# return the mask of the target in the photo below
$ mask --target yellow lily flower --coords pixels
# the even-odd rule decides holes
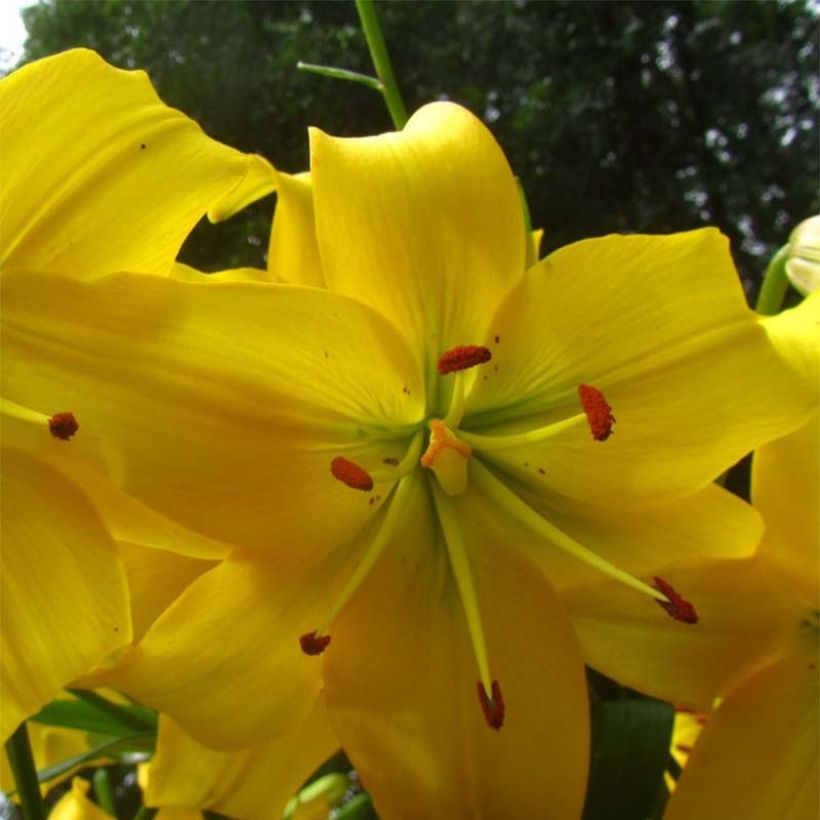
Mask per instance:
[[[762,646],[745,661],[745,675],[730,689],[698,739],[665,815],[666,820],[684,820],[695,817],[707,820],[765,820],[776,817],[786,820],[810,820],[820,813],[820,671],[820,515],[820,424],[817,419],[794,434],[764,447],[756,453],[753,477],[753,500],[763,514],[768,528],[754,561],[784,596],[791,597],[798,612],[777,646]],[[756,625],[747,623],[746,628],[754,631]]]
[[[168,275],[182,240],[204,212],[239,185],[252,193],[270,182],[264,161],[247,157],[206,137],[195,123],[162,104],[142,72],[117,71],[88,50],[75,50],[27,65],[0,81],[0,136],[3,182],[0,200],[0,280],[19,277],[35,290],[49,289],[48,275],[87,279],[124,268],[144,274]],[[48,398],[22,397],[12,384],[28,377],[30,360],[4,345],[0,414],[2,418],[2,641],[0,739],[8,737],[18,724],[54,697],[61,688],[131,638],[128,591],[115,540],[168,547],[194,555],[223,555],[227,549],[187,532],[118,490],[100,470],[99,437],[63,401],[58,384]],[[3,303],[3,320],[14,323],[14,308]],[[65,336],[58,348],[68,350],[72,341]],[[59,365],[59,350],[46,368]],[[62,314],[70,307],[54,304]]]
[[[111,820],[111,816],[90,800],[87,796],[90,786],[89,782],[79,777],[75,777],[72,781],[71,788],[55,805],[49,815],[50,820]]]
[[[99,436],[127,491],[199,533],[237,545],[229,559],[199,578],[157,619],[112,675],[124,690],[167,713],[198,741],[227,751],[287,732],[301,721],[324,689],[331,724],[384,817],[529,816],[578,817],[583,801],[588,751],[588,709],[580,647],[553,591],[599,572],[617,579],[659,619],[696,620],[695,611],[665,579],[644,580],[661,561],[701,554],[747,555],[759,537],[759,520],[746,506],[708,482],[748,450],[799,425],[813,397],[802,370],[774,346],[768,326],[747,309],[724,239],[713,229],[665,237],[613,236],[569,245],[524,272],[527,243],[515,181],[498,146],[480,122],[458,106],[438,103],[419,110],[402,133],[349,141],[313,131],[311,179],[286,178],[294,193],[278,216],[316,229],[288,238],[274,226],[272,242],[291,242],[273,274],[293,284],[188,281],[123,274],[83,282],[50,276],[47,291],[21,276],[7,276],[5,344],[34,366],[10,380],[21,399],[41,402],[59,392]],[[72,338],[72,349],[55,358],[57,339]]]
[[[323,702],[319,698],[307,716],[293,732],[237,751],[221,752],[210,749],[196,742],[169,718],[161,715],[156,755],[140,772],[145,804],[165,810],[191,810],[208,809],[239,818],[281,820],[287,802],[312,772],[338,749],[338,742],[331,731]]]

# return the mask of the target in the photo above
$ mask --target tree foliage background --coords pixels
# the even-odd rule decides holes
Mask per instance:
[[[798,222],[818,209],[818,16],[809,1],[728,2],[724,0],[569,2],[390,2],[377,5],[386,39],[409,109],[442,97],[458,101],[482,117],[496,135],[525,187],[534,226],[544,226],[546,250],[583,237],[613,232],[665,232],[714,223],[728,234],[748,292],[756,286],[767,260]],[[132,2],[125,0],[47,0],[22,12],[28,32],[25,61],[79,45],[92,47],[117,66],[146,68],[164,100],[196,118],[210,135],[244,150],[260,152],[286,172],[304,170],[308,163],[306,128],[312,124],[336,135],[365,135],[391,129],[380,96],[363,87],[296,71],[297,60],[373,72],[352,2],[167,0]],[[208,270],[243,264],[263,265],[273,202],[269,199],[220,227],[200,226],[183,251],[184,260]]]

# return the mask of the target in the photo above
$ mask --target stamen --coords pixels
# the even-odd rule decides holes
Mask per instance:
[[[304,653],[310,656],[315,656],[321,654],[327,647],[331,640],[331,636],[327,635],[319,635],[315,630],[305,634],[300,637],[300,645]]]
[[[660,603],[671,603],[667,598],[664,590],[657,589],[635,578],[599,556],[570,537],[538,513],[508,488],[476,459],[472,459],[471,479],[474,485],[495,501],[501,508],[555,546],[611,578],[648,595]]]
[[[453,348],[442,354],[437,365],[439,374],[444,375],[449,373],[467,369],[486,362],[490,360],[492,355],[490,350],[486,347],[473,345],[461,345]]]
[[[334,477],[350,488],[369,492],[373,487],[373,480],[370,474],[360,466],[349,460],[343,457],[335,457],[331,463],[331,472]]]
[[[79,426],[74,416],[71,412],[61,412],[55,414],[49,419],[48,423],[49,431],[53,437],[63,440],[70,440],[78,430]]]
[[[487,652],[479,606],[468,555],[462,536],[458,518],[449,501],[436,484],[432,484],[434,502],[441,525],[450,565],[456,584],[467,624],[470,639],[480,678],[479,685],[479,696],[488,724],[493,728],[500,729],[498,711],[502,722],[504,708],[497,681],[491,682]],[[487,699],[487,707],[481,697],[491,692],[492,697]]]
[[[694,624],[698,622],[699,618],[693,605],[685,599],[666,580],[656,576],[653,578],[656,587],[669,601],[662,601],[658,600],[657,602],[674,620],[689,624]]]
[[[328,626],[348,602],[365,579],[392,537],[399,518],[405,507],[417,473],[412,473],[398,483],[393,499],[388,505],[385,516],[378,531],[368,547],[361,561],[346,583],[320,628],[301,637],[299,642],[304,652],[314,655],[321,653],[330,641],[330,637],[326,634]]]
[[[487,695],[484,685],[479,681],[477,685],[478,698],[486,721],[490,727],[497,731],[502,727],[505,715],[505,707],[500,687],[497,680],[493,680],[491,688],[491,696]]]
[[[601,391],[590,385],[582,384],[578,387],[578,391],[582,406],[586,415],[593,438],[597,441],[606,441],[612,433],[612,427],[616,420],[612,414],[612,410]]]

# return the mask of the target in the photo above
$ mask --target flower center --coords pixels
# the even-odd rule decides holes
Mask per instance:
[[[450,404],[445,417],[428,420],[429,436],[426,449],[422,452],[423,430],[418,430],[403,459],[384,457],[380,467],[368,470],[343,457],[334,457],[329,468],[334,478],[352,489],[369,492],[380,482],[391,484],[380,526],[321,628],[304,634],[299,641],[305,654],[321,654],[331,641],[325,630],[358,588],[392,538],[414,483],[428,469],[429,488],[453,580],[458,592],[479,677],[477,689],[479,703],[488,727],[498,731],[504,722],[505,706],[499,682],[490,674],[490,661],[467,543],[463,535],[463,523],[453,498],[466,492],[470,483],[477,497],[489,501],[530,529],[547,545],[561,550],[604,574],[654,599],[674,620],[691,625],[699,620],[694,608],[664,579],[655,577],[653,586],[618,568],[565,533],[523,499],[513,484],[509,487],[503,472],[494,467],[491,454],[509,448],[542,444],[559,429],[576,426],[580,412],[567,420],[513,435],[483,435],[459,429],[465,413],[465,396],[475,374],[466,371],[492,360],[489,348],[463,344],[443,353],[436,369],[445,379],[454,374]],[[579,404],[595,442],[605,442],[612,435],[615,418],[603,392],[590,384],[578,385]]]

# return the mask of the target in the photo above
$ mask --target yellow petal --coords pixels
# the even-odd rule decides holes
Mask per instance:
[[[85,435],[99,440],[107,471],[131,494],[186,526],[218,540],[269,550],[277,543],[297,543],[299,550],[324,549],[348,540],[359,531],[375,510],[367,493],[352,491],[331,476],[330,461],[341,454],[371,470],[386,456],[402,455],[412,428],[423,417],[424,395],[421,375],[402,339],[378,314],[354,300],[317,289],[250,283],[198,285],[163,278],[121,274],[85,283],[43,274],[38,278],[13,274],[5,276],[3,323],[5,396],[46,413],[56,406],[74,412]]]
[[[111,816],[89,800],[86,796],[91,784],[81,778],[75,777],[72,781],[71,788],[55,805],[49,814],[49,820],[111,820]]]
[[[651,577],[660,567],[671,563],[695,559],[744,558],[755,552],[763,530],[761,517],[753,508],[730,493],[714,485],[708,485],[702,490],[672,503],[641,507],[613,508],[588,505],[549,493],[539,494],[522,492],[522,498],[548,521],[572,539],[620,569],[636,577]],[[595,585],[603,581],[600,571],[585,564],[543,539],[528,536],[521,525],[499,511],[491,499],[482,497],[471,514],[482,521],[481,526],[497,532],[500,539],[506,531],[510,544],[525,552],[528,558],[541,569],[554,588],[560,591],[586,585]],[[648,609],[648,615],[663,615],[649,598],[638,595],[638,604]]]
[[[150,765],[145,801],[147,805],[166,807],[208,809],[234,817],[281,820],[285,804],[314,770],[337,750],[339,744],[330,730],[323,702],[319,699],[291,734],[233,752],[218,752],[201,745],[188,736],[171,719],[160,717],[158,741],[156,754]],[[230,711],[226,711],[225,719],[231,720]]]
[[[212,284],[228,282],[262,282],[271,281],[270,275],[267,271],[255,268],[240,268],[224,270],[211,273],[205,273],[183,263],[175,262],[170,273],[171,278],[198,284]]]
[[[278,174],[271,164],[261,156],[252,154],[247,156],[247,167],[244,175],[234,188],[224,194],[208,208],[208,218],[213,222],[223,221],[257,200],[277,189]]]
[[[485,631],[491,677],[499,681],[507,716],[498,733],[486,725],[477,695],[478,672],[455,584],[446,563],[445,550],[429,550],[430,534],[409,520],[388,548],[361,589],[331,627],[333,641],[325,653],[325,691],[332,724],[382,817],[467,818],[540,817],[548,805],[550,818],[578,818],[582,806],[587,767],[588,711],[585,682],[575,639],[551,591],[534,569],[509,552],[509,543],[484,536],[477,526],[466,530]]]
[[[436,361],[443,351],[460,344],[477,344],[484,336],[492,309],[524,269],[523,215],[515,181],[502,152],[484,125],[466,110],[450,103],[436,103],[420,108],[401,132],[359,139],[335,139],[315,130],[311,134],[311,159],[319,246],[326,284],[331,289],[357,297],[384,313],[405,333],[418,355],[427,357],[428,370],[433,374]]]
[[[153,549],[144,545],[119,541],[117,545],[127,577],[131,607],[133,642],[138,642],[154,622],[192,582],[216,565],[214,561],[202,560],[159,549]]]
[[[668,805],[665,820],[807,820],[817,817],[820,810],[818,770],[820,727],[820,695],[816,665],[810,667],[805,658],[795,656],[786,659],[762,671],[730,693],[706,725],[690,757],[678,786]]]
[[[810,587],[806,595],[812,600],[817,600],[818,574],[820,570],[820,417],[816,413],[812,420],[793,434],[777,440],[759,449],[754,456],[752,485],[753,501],[766,520],[766,535],[759,551],[788,567]]]
[[[0,81],[0,132],[4,161],[3,195],[0,204],[0,266],[67,271],[76,276],[91,277],[113,270],[166,274],[184,238],[214,200],[234,187],[245,175],[249,160],[242,154],[207,138],[196,123],[160,102],[144,72],[116,70],[91,51],[77,49],[28,64]]]
[[[5,740],[21,721],[52,699],[66,684],[131,637],[125,577],[113,543],[88,499],[56,471],[16,449],[2,448],[2,626],[2,661],[0,687],[3,693],[0,732]]]
[[[83,427],[69,443],[57,440],[49,434],[46,424],[22,420],[9,413],[10,402],[0,400],[0,418],[3,440],[60,472],[65,479],[80,488],[93,503],[112,537],[119,542],[127,542],[199,558],[214,559],[226,557],[230,551],[229,545],[205,537],[180,526],[122,491],[107,474],[98,436]]]
[[[610,506],[680,497],[700,488],[754,447],[797,426],[815,404],[817,385],[785,357],[746,305],[723,237],[711,229],[669,236],[613,236],[577,243],[552,254],[528,274],[496,316],[489,330],[494,362],[468,399],[465,425],[491,435],[516,433],[569,419],[535,443],[492,449],[491,460],[536,487],[545,487],[582,500]],[[594,441],[579,399],[578,388],[582,383],[601,389],[616,419],[611,439]]]
[[[279,173],[277,191],[278,195],[268,253],[268,268],[275,278],[289,283],[321,287],[325,286],[316,234],[312,184],[310,173],[291,175]]]
[[[321,688],[321,661],[301,653],[299,636],[316,629],[327,615],[342,568],[336,559],[315,563],[305,561],[295,548],[284,552],[273,562],[256,561],[240,555],[219,565],[193,582],[154,623],[137,646],[100,679],[170,716],[197,740],[215,748],[237,749],[288,731],[306,715]]]
[[[611,583],[568,591],[561,598],[570,613],[588,664],[622,683],[659,698],[707,712],[715,698],[793,645],[806,612],[805,607],[770,569],[754,558],[737,561],[698,561],[658,568],[657,573],[694,605],[700,619],[696,625],[674,622],[659,608],[623,586]]]

